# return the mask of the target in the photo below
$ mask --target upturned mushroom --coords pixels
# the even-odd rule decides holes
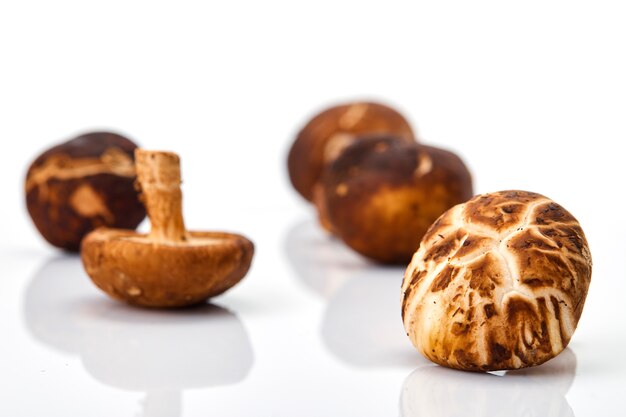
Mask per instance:
[[[345,147],[354,142],[361,136],[367,134],[388,134],[404,142],[415,142],[415,136],[410,125],[403,115],[394,109],[382,104],[371,102],[354,102],[330,107],[313,117],[299,132],[289,152],[288,159],[288,168],[290,179],[295,189],[307,200],[313,202],[316,194],[315,188],[325,167],[335,159]]]
[[[252,242],[238,234],[218,232],[193,232],[185,229],[182,213],[182,200],[179,156],[173,153],[138,149],[135,153],[138,181],[151,223],[150,234],[140,234],[127,230],[103,228],[94,231],[85,237],[82,244],[81,255],[85,270],[97,286],[112,297],[138,306],[162,308],[187,306],[202,302],[227,290],[239,282],[246,274],[250,266],[254,250]]]
[[[129,229],[135,229],[144,218],[146,214],[144,206],[139,200],[134,184],[136,178],[133,153],[137,145],[125,137],[111,132],[94,132],[85,134],[49,149],[36,158],[29,168],[25,179],[26,205],[31,218],[38,231],[51,245],[71,251],[78,251],[81,241],[86,234],[98,227],[104,226]]]
[[[435,222],[424,237],[404,276],[402,287],[402,316],[407,334],[417,349],[430,360],[443,366],[472,371],[490,371],[522,368],[538,365],[556,356],[566,348],[581,316],[591,278],[592,259],[584,233],[577,220],[559,204],[539,194],[522,191],[503,191],[478,196],[449,210]]]
[[[449,208],[470,198],[473,194],[471,175],[462,160],[452,152],[416,143],[405,143],[387,135],[380,135],[361,139],[348,147],[341,154],[326,170],[322,179],[323,198],[318,201],[320,215],[325,216],[334,233],[355,251],[373,260],[384,263],[408,263],[419,245],[420,240],[434,221]]]

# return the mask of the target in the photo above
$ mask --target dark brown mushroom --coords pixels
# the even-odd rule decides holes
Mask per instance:
[[[52,245],[71,251],[78,251],[83,236],[98,227],[105,226],[129,229],[135,229],[144,218],[146,213],[143,205],[139,200],[134,184],[136,177],[134,163],[134,150],[137,146],[130,140],[120,135],[107,132],[95,132],[82,135],[45,151],[29,167],[25,182],[26,206],[35,226],[44,238]]]
[[[460,158],[451,152],[417,143],[405,143],[387,135],[361,139],[348,147],[327,169],[321,182],[323,186],[323,211],[335,234],[354,250],[367,257],[382,263],[407,263],[418,247],[421,239],[434,220],[451,207],[472,197],[472,183],[470,173]]]
[[[254,250],[252,242],[240,235],[220,232],[189,232],[185,229],[182,213],[182,194],[180,188],[180,166],[179,157],[173,153],[137,149],[136,154],[138,180],[152,226],[150,233],[146,235],[126,230],[101,228],[89,234],[83,241],[81,252],[82,260],[86,271],[96,285],[112,297],[136,305],[148,307],[179,307],[195,304],[222,293],[236,284],[244,277],[250,266]]]

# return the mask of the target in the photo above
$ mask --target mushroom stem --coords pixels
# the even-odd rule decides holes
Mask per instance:
[[[150,239],[159,242],[183,242],[187,240],[187,232],[185,228],[182,213],[182,193],[180,187],[181,180],[179,156],[172,152],[152,151],[141,149],[135,149],[135,156],[137,176],[141,190],[143,200],[151,223]]]

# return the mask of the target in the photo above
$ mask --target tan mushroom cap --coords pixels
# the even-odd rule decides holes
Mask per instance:
[[[416,348],[432,361],[447,367],[473,371],[487,371],[522,368],[541,364],[559,354],[568,344],[580,318],[591,278],[592,261],[585,235],[577,220],[564,208],[548,198],[538,194],[524,191],[503,191],[478,196],[449,210],[435,222],[424,237],[405,274],[402,289],[402,313],[405,329]]]
[[[236,284],[244,277],[250,266],[254,250],[253,244],[246,238],[237,234],[218,232],[189,232],[185,229],[182,214],[182,195],[180,189],[180,168],[178,156],[172,153],[141,150],[136,150],[138,180],[152,226],[150,234],[139,234],[128,230],[101,228],[89,234],[82,242],[81,257],[86,271],[96,285],[113,298],[144,307],[180,307],[195,304],[222,293]]]

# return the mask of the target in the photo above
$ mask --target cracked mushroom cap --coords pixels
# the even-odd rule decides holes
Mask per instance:
[[[94,132],[82,135],[49,149],[35,159],[28,170],[25,183],[27,209],[34,224],[43,237],[51,244],[57,247],[72,251],[78,251],[82,238],[91,231],[102,226],[133,229],[144,219],[146,212],[134,186],[136,178],[133,153],[136,146],[132,141],[118,134],[107,132]]]
[[[453,206],[471,198],[473,193],[471,175],[462,160],[455,154],[442,149],[415,143],[405,143],[386,135],[363,138],[351,145],[328,167],[321,181],[324,197],[317,202],[321,206],[319,212],[331,226],[333,233],[361,255],[382,263],[408,263],[418,247],[421,239],[431,225],[440,215]]]
[[[472,371],[486,371],[514,369],[538,365],[558,355],[568,344],[580,318],[591,278],[592,261],[586,238],[577,220],[564,208],[548,198],[538,194],[524,191],[503,191],[478,196],[449,210],[431,226],[406,271],[402,287],[402,314],[405,328],[413,344],[429,359],[443,366]]]
[[[314,201],[314,189],[322,173],[324,167],[338,156],[344,148],[355,141],[360,135],[383,133],[389,134],[405,142],[415,142],[415,136],[407,120],[397,111],[392,108],[382,104],[370,102],[355,102],[331,107],[318,114],[307,123],[298,134],[289,152],[288,159],[288,169],[291,182],[297,191],[308,201]]]

